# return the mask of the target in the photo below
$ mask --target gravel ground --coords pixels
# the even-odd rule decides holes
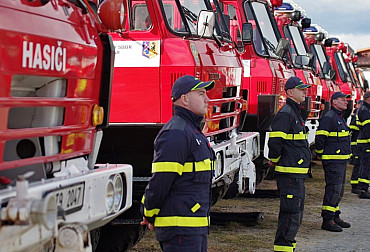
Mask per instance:
[[[349,183],[352,166],[348,164],[346,186],[344,196],[340,204],[341,218],[349,223],[353,226],[338,233],[321,230],[322,219],[321,216],[321,208],[325,185],[323,171],[320,161],[313,167],[314,175],[314,179],[306,179],[306,196],[304,217],[303,222],[296,237],[297,245],[295,252],[366,252],[370,251],[370,240],[367,235],[370,221],[370,200],[364,199],[359,199],[357,195],[351,193]],[[247,227],[237,224],[231,225],[231,227],[211,227],[211,233],[209,237],[209,252],[271,252],[273,249],[273,244],[277,223],[277,218],[279,207],[279,198],[236,198],[229,200],[222,200],[213,207],[222,212],[252,212],[256,211],[265,213],[265,219],[255,226]],[[142,241],[139,242],[131,251],[147,252],[160,251],[158,244],[154,237],[154,233],[147,233]],[[276,190],[276,184],[275,180],[261,182],[260,186],[262,190]]]
[[[343,232],[338,233],[321,230],[320,227],[308,233],[303,233],[299,232],[296,238],[297,242],[297,252],[315,252],[320,251],[334,252],[332,251],[341,252],[361,252],[370,251],[370,240],[367,235],[367,231],[369,228],[370,200],[366,199],[360,199],[354,194],[347,191],[344,196],[340,204],[341,213],[341,218],[347,222],[351,223],[351,227],[347,229],[343,229]]]

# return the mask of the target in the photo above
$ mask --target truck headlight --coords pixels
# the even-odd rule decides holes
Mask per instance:
[[[109,180],[106,187],[106,209],[109,214],[113,209],[114,201],[114,185],[112,180]]]
[[[114,199],[113,210],[116,212],[120,209],[122,201],[123,189],[123,181],[121,175],[117,174],[114,179],[113,181],[114,187]]]

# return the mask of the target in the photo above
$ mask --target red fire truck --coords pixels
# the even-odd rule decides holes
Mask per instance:
[[[332,41],[331,46],[326,46],[326,52],[329,57],[331,65],[332,65],[336,72],[335,80],[339,87],[341,91],[352,96],[350,101],[349,99],[347,115],[348,117],[350,115],[356,100],[357,94],[355,85],[350,78],[349,70],[345,60],[344,55],[347,51],[347,49],[344,44],[344,43],[339,41],[339,39],[335,38],[327,38]]]
[[[327,39],[324,44],[324,40],[326,35],[322,28],[314,24],[310,27],[304,29],[304,33],[307,45],[309,45],[310,51],[313,55],[315,60],[313,65],[314,65],[315,72],[320,78],[322,85],[323,89],[322,96],[322,103],[324,106],[324,111],[327,111],[330,107],[330,99],[333,93],[340,91],[340,87],[334,82],[335,76],[335,71],[332,67],[330,63],[329,59],[323,46],[331,46],[332,41]]]
[[[347,67],[349,71],[349,76],[356,89],[356,101],[361,100],[364,93],[364,88],[361,84],[361,82],[358,75],[356,71],[356,67],[355,65],[357,61],[357,57],[353,48],[347,43],[345,43],[346,51],[344,57]]]
[[[293,3],[284,2],[281,6],[274,7],[274,15],[281,33],[289,42],[289,50],[296,76],[302,80],[307,84],[311,85],[308,95],[311,99],[310,110],[306,123],[309,128],[309,133],[308,140],[311,145],[314,142],[316,130],[318,126],[318,120],[320,115],[322,95],[322,86],[320,80],[314,73],[312,68],[313,56],[309,51],[301,29],[310,27],[311,19],[303,17],[303,10],[298,6]]]
[[[225,11],[230,17],[230,30],[234,41],[238,46],[244,69],[242,90],[248,98],[248,110],[246,116],[245,130],[256,131],[260,131],[263,152],[257,160],[257,172],[258,180],[262,180],[268,172],[269,167],[266,163],[268,153],[267,142],[272,120],[277,111],[285,104],[286,98],[284,87],[285,83],[290,77],[295,76],[288,54],[287,41],[281,38],[278,28],[271,11],[271,7],[267,1],[233,0],[222,0]],[[281,1],[273,1],[274,6],[281,5]],[[244,36],[250,34],[251,32],[252,36]]]
[[[112,246],[121,251],[137,241],[142,231],[138,223],[141,217],[138,209],[147,183],[151,176],[151,165],[153,154],[153,144],[155,137],[161,128],[172,116],[171,88],[176,79],[187,74],[196,76],[203,80],[215,80],[215,88],[207,92],[210,99],[209,106],[203,129],[216,153],[216,165],[213,180],[212,192],[213,202],[224,196],[231,197],[240,192],[254,192],[256,183],[255,167],[252,161],[259,155],[259,133],[241,132],[242,125],[241,114],[246,108],[248,96],[241,90],[242,76],[242,65],[230,36],[225,19],[217,0],[213,0],[211,5],[206,0],[162,0],[156,1],[133,0],[124,2],[127,7],[126,19],[120,33],[111,33],[116,53],[109,125],[105,130],[98,158],[99,163],[131,163],[134,169],[133,207],[118,218],[109,226],[103,228],[101,234],[105,240],[114,240]],[[127,241],[122,235],[131,233],[132,240]]]
[[[132,167],[128,165],[96,165],[95,161],[97,156],[102,135],[102,130],[108,123],[110,92],[112,80],[114,53],[113,42],[86,1],[28,0],[0,1],[0,51],[1,57],[0,118],[0,251],[90,251],[91,245],[89,231],[104,225],[130,207],[132,203]],[[112,17],[119,20],[118,13]],[[108,28],[114,29],[108,22]]]

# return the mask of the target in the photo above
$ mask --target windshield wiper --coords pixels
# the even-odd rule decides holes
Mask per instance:
[[[264,38],[264,40],[269,50],[270,51],[275,54],[275,46],[266,38]]]
[[[190,21],[192,22],[197,21],[197,16],[191,11],[187,8],[183,6],[182,7],[182,8],[186,18]]]

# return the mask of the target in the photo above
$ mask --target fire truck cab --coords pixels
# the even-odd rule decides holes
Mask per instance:
[[[322,95],[322,86],[320,81],[313,71],[312,65],[313,61],[313,55],[310,53],[303,34],[302,29],[310,27],[311,19],[304,17],[304,11],[298,6],[292,2],[286,2],[279,6],[274,7],[274,16],[277,22],[280,31],[284,38],[288,39],[289,43],[289,49],[295,75],[301,79],[305,83],[311,85],[309,89],[305,104],[307,104],[309,113],[306,117],[307,118],[306,125],[309,129],[308,140],[310,144],[314,144],[315,135],[318,124],[318,120],[320,115]]]
[[[355,85],[351,79],[348,66],[345,59],[345,53],[348,51],[343,42],[340,42],[338,38],[327,38],[332,41],[331,46],[326,46],[326,52],[329,57],[331,65],[332,65],[336,72],[336,76],[335,80],[339,87],[342,92],[351,95],[351,99],[349,100],[348,107],[346,114],[348,118],[351,114],[353,107],[356,102],[357,92]]]
[[[321,112],[324,112],[330,109],[330,98],[335,92],[340,91],[339,87],[334,80],[335,80],[335,71],[332,67],[330,63],[329,58],[326,53],[324,46],[331,46],[332,41],[329,39],[325,40],[325,45],[323,41],[327,35],[322,28],[315,24],[313,24],[308,28],[304,28],[304,33],[307,45],[309,46],[310,50],[314,57],[314,61],[313,65],[315,70],[314,71],[319,75],[323,89],[322,94],[322,103],[324,106],[324,110]]]
[[[267,1],[239,0],[222,0],[225,11],[230,18],[230,28],[233,40],[238,46],[244,69],[242,89],[245,96],[248,96],[248,110],[246,116],[246,122],[243,128],[247,131],[259,131],[261,135],[262,149],[261,155],[256,162],[257,168],[258,179],[261,180],[268,174],[269,167],[266,163],[268,152],[267,142],[272,120],[277,111],[285,104],[286,98],[284,88],[286,80],[295,75],[291,65],[290,60],[287,54],[288,50],[287,41],[281,38],[278,28],[271,11],[271,7]]]
[[[97,165],[95,161],[97,156],[102,136],[102,129],[108,124],[110,90],[112,81],[114,50],[112,41],[86,1],[47,1],[37,0],[31,1],[14,0],[0,2],[0,52],[1,58],[0,77],[1,81],[0,94],[0,251],[91,251],[91,238],[89,231],[104,225],[129,208],[132,203],[132,169],[131,165],[113,164]]]

